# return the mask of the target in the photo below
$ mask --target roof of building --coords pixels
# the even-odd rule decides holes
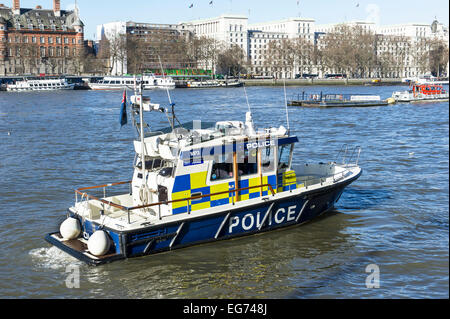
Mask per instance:
[[[78,25],[84,26],[75,11],[60,10],[60,16],[57,16],[53,10],[39,9],[32,9],[20,8],[20,15],[14,15],[12,8],[0,7],[0,20],[5,20],[8,29],[11,28],[29,29],[32,25],[33,29],[37,29],[43,26],[46,29],[50,29],[63,31],[72,29],[73,26]]]

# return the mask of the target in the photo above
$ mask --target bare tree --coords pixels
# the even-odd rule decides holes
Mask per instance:
[[[294,70],[294,66],[296,59],[296,48],[292,46],[292,44],[290,40],[286,38],[277,41],[273,40],[268,45],[266,58],[269,71],[275,78],[286,78],[288,74],[291,75]]]
[[[143,72],[144,63],[146,52],[145,40],[140,38],[135,35],[128,35],[127,40],[127,62],[128,72],[134,74],[139,74]]]
[[[218,58],[217,68],[220,73],[229,75],[230,76],[236,76],[242,73],[246,72],[245,64],[245,58],[244,51],[237,45],[231,45],[231,47],[219,53]]]
[[[321,39],[322,43],[320,53],[321,57],[321,61],[327,69],[334,73],[343,73],[355,77],[362,77],[371,76],[376,65],[376,38],[374,33],[369,30],[364,29],[360,26],[351,26],[342,24],[336,26],[332,31],[328,33]]]
[[[437,76],[441,76],[447,65],[449,60],[449,49],[445,42],[439,39],[432,39],[429,44],[429,60],[430,70],[433,75]]]
[[[304,74],[307,69],[308,74],[311,72],[314,59],[314,46],[311,42],[302,37],[291,39],[291,46],[293,61],[293,68],[294,74],[298,68],[300,74]]]

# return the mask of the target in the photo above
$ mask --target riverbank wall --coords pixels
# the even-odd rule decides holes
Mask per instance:
[[[310,86],[327,86],[334,85],[341,86],[346,85],[350,86],[371,85],[408,85],[407,83],[403,82],[398,78],[387,78],[375,83],[371,81],[374,79],[285,79],[242,79],[246,86]]]

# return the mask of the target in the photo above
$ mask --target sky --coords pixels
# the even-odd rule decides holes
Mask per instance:
[[[174,23],[204,18],[216,17],[226,13],[238,14],[248,16],[250,24],[260,22],[279,20],[291,17],[313,18],[316,24],[322,24],[337,23],[354,20],[375,22],[382,25],[409,23],[431,23],[435,18],[447,26],[449,25],[449,0],[443,0],[426,1],[420,0],[215,0],[210,4],[211,0],[127,0],[123,1],[115,0],[77,0],[77,4],[80,10],[81,19],[85,25],[85,39],[95,39],[96,26],[105,23],[119,21],[130,21],[148,23]],[[53,0],[20,0],[22,8],[34,8],[39,4],[45,9],[51,9],[53,5]],[[72,10],[75,4],[75,0],[61,0],[61,9]],[[12,0],[0,0],[5,6],[12,6]]]

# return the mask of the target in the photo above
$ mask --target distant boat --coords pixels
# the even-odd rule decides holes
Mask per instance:
[[[190,88],[207,88],[226,87],[238,87],[243,86],[243,83],[237,80],[235,81],[225,81],[211,80],[208,80],[204,81],[188,81],[187,83],[187,87]]]
[[[409,90],[405,91],[397,91],[393,93],[392,98],[397,102],[415,102],[438,101],[449,101],[449,95],[448,91],[444,90],[443,85],[433,84],[420,84],[416,83],[411,85]]]
[[[45,77],[41,78],[23,78],[23,80],[19,80],[12,84],[7,84],[6,89],[8,91],[24,92],[31,91],[43,91],[66,90],[73,90],[75,86],[74,82],[69,84],[66,78],[48,78]]]
[[[379,95],[356,94],[334,94],[336,93],[328,94],[330,93],[324,94],[323,92],[312,94],[306,94],[306,92],[302,92],[302,95],[298,94],[297,99],[293,99],[287,102],[288,106],[297,106],[320,107],[351,107],[374,106],[383,106],[394,103],[394,99],[390,99],[382,100]]]
[[[436,77],[430,74],[426,74],[424,75],[420,75],[416,77],[404,78],[403,77],[402,82],[408,83],[427,84],[437,84],[446,85],[450,84],[448,78],[444,78]]]
[[[136,78],[133,76],[111,76],[105,77],[101,80],[93,83],[89,83],[89,87],[93,90],[122,90],[128,88],[133,90],[136,80],[138,85],[142,80],[143,88],[144,90],[157,89],[159,88],[164,89],[170,89],[175,88],[175,83],[173,79],[169,77],[158,77],[152,74],[148,74],[150,75],[145,75],[140,78]]]

